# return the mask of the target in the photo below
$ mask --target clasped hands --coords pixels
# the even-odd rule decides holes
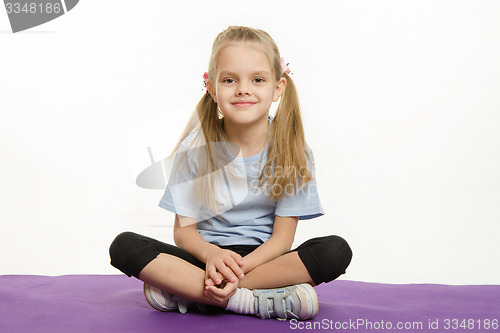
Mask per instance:
[[[244,272],[242,268],[244,264],[242,257],[238,254],[232,251],[224,249],[220,249],[212,253],[207,257],[205,275],[205,296],[217,304],[221,305],[225,305],[228,299],[235,293],[239,283],[239,280],[244,277]]]

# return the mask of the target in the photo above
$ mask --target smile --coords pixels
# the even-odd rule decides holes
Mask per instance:
[[[253,102],[236,102],[231,104],[237,107],[243,108],[252,106],[253,105],[257,103]]]

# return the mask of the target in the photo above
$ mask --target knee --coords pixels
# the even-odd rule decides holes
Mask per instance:
[[[333,235],[325,237],[327,238],[325,249],[325,257],[330,258],[337,267],[345,272],[351,261],[352,257],[352,251],[349,245],[346,240],[339,236]]]
[[[350,263],[352,256],[352,252],[350,247],[346,241],[341,237],[332,235],[311,240],[310,252],[310,256],[315,264],[311,269],[314,276],[311,275],[316,285],[322,282],[330,282],[346,272],[346,270]]]
[[[110,246],[109,251],[111,261],[111,265],[119,269],[125,265],[130,255],[130,251],[134,248],[134,244],[136,243],[138,235],[132,232],[123,232],[118,235],[113,241]]]

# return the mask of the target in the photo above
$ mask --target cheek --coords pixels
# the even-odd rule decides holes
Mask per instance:
[[[227,102],[230,98],[232,95],[230,91],[224,90],[225,91],[220,91],[218,95],[218,99],[222,102]]]
[[[256,94],[261,97],[259,98],[266,99],[272,99],[275,93],[275,92],[272,88],[266,87],[260,87],[259,89],[255,90],[255,94]]]
[[[217,91],[217,94],[221,97],[225,96],[223,97],[231,96],[233,93],[233,89],[232,89],[229,87],[219,87]]]

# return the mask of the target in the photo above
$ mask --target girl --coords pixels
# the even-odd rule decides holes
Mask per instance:
[[[175,165],[159,206],[175,213],[174,232],[175,247],[129,231],[118,235],[110,247],[111,264],[129,276],[133,276],[143,281],[146,300],[154,308],[161,311],[178,310],[184,313],[190,304],[218,306],[237,313],[257,315],[261,318],[295,319],[304,320],[314,318],[319,308],[317,296],[312,286],[331,281],[343,274],[351,259],[352,253],[347,243],[337,235],[312,239],[290,251],[298,221],[324,215],[317,193],[312,152],[305,142],[296,89],[274,41],[266,32],[246,27],[231,26],[217,36],[214,42],[208,70],[204,77],[207,89],[172,155]],[[274,119],[268,114],[271,104],[281,98]]]

